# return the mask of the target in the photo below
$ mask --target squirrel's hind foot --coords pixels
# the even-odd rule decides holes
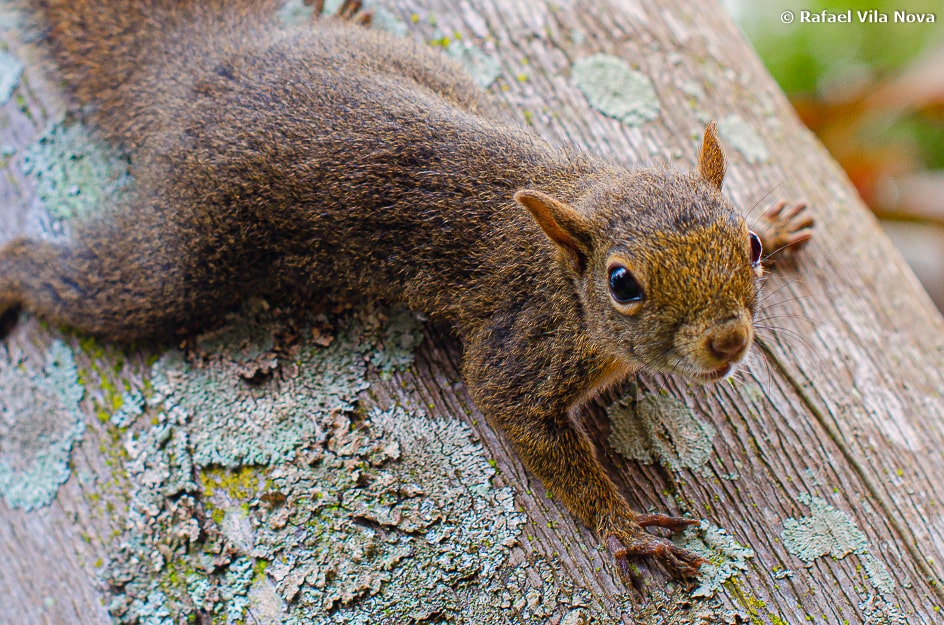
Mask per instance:
[[[697,576],[700,565],[707,563],[706,559],[673,543],[667,539],[647,533],[643,528],[653,526],[662,527],[676,533],[699,523],[697,520],[658,514],[643,514],[636,516],[635,520],[623,519],[617,523],[607,523],[599,532],[608,550],[616,561],[621,578],[629,586],[641,588],[643,585],[638,573],[630,564],[628,558],[632,556],[641,556],[654,558],[663,564],[675,578],[689,578]]]
[[[344,0],[331,17],[367,27],[371,24],[373,17],[372,11],[364,9],[362,0]],[[313,5],[313,14],[316,19],[322,15],[324,10],[324,0],[304,0],[306,5]]]

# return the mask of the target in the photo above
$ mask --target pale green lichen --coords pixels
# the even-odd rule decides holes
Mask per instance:
[[[386,31],[398,36],[406,36],[409,30],[405,22],[398,17],[384,6],[371,0],[364,1],[364,9],[372,13],[371,27]]]
[[[747,122],[737,114],[731,114],[718,121],[718,131],[721,138],[726,145],[740,152],[748,163],[759,164],[769,160],[770,154],[763,140]]]
[[[491,485],[495,471],[467,426],[452,418],[433,418],[416,409],[395,406],[366,408],[363,390],[371,376],[411,365],[411,350],[421,338],[416,319],[405,310],[359,309],[336,320],[331,340],[326,340],[323,319],[316,334],[306,324],[297,329],[302,343],[291,350],[269,339],[282,321],[265,306],[249,305],[222,328],[198,337],[188,358],[173,350],[152,365],[152,392],[146,399],[143,419],[132,420],[123,436],[130,455],[126,467],[131,484],[128,518],[103,577],[114,593],[108,609],[117,623],[163,622],[194,614],[210,623],[273,622],[294,624],[403,622],[510,623],[517,621],[492,599],[501,589],[518,588],[523,596],[540,598],[511,613],[547,616],[559,613],[558,597],[575,593],[550,572],[541,586],[525,575],[519,582],[506,561],[525,518],[514,506],[513,491]],[[246,364],[264,362],[277,352],[270,376],[247,377]]]
[[[132,602],[136,612],[149,615],[140,621],[140,625],[176,625],[167,606],[167,598],[163,593],[158,590],[154,590],[146,596]]]
[[[680,86],[680,90],[690,98],[695,101],[700,101],[706,96],[699,82],[695,80],[686,80]]]
[[[650,394],[638,400],[628,396],[617,400],[606,409],[612,424],[609,444],[618,452],[627,458],[645,463],[657,462],[671,469],[689,469],[695,471],[703,471],[712,454],[713,442],[716,432],[711,424],[697,417],[687,405],[672,397]]]
[[[615,118],[627,126],[637,126],[657,118],[660,114],[659,101],[652,83],[646,75],[633,69],[623,60],[613,56],[604,54],[596,54],[577,60],[572,67],[572,78],[592,106],[607,116]]]
[[[907,617],[898,606],[889,602],[881,597],[870,595],[865,601],[861,602],[858,606],[866,620],[864,625],[908,625],[909,621]]]
[[[118,428],[126,428],[132,425],[137,418],[143,413],[145,404],[144,398],[142,394],[138,389],[133,391],[125,391],[120,396],[120,406],[116,411],[112,413],[109,420],[111,424]]]
[[[383,326],[379,332],[373,332],[367,327],[367,344],[362,343],[361,348],[370,350],[370,364],[379,371],[381,379],[389,380],[394,371],[407,369],[413,363],[413,351],[423,340],[422,325],[416,314],[404,306],[395,306],[386,314],[381,313],[380,320]],[[378,334],[380,339],[377,345],[370,343],[370,335]],[[367,319],[376,319],[378,316],[368,316]]]
[[[871,554],[866,536],[855,524],[853,520],[847,513],[832,506],[824,500],[804,493],[798,497],[800,502],[810,507],[810,515],[799,519],[789,518],[784,520],[781,538],[786,549],[792,554],[809,563],[817,558],[829,555],[838,560],[850,554],[856,554],[862,557],[864,566],[871,582],[881,591],[890,592],[894,591],[895,583],[882,563]]]
[[[36,191],[51,217],[62,220],[82,219],[99,212],[117,192],[125,188],[131,179],[128,172],[129,164],[126,157],[92,138],[83,125],[76,123],[65,125],[54,122],[37,141],[26,150],[22,165],[23,172],[34,179]]]
[[[590,621],[586,611],[581,608],[578,608],[567,613],[560,621],[560,625],[588,625]]]
[[[465,40],[453,40],[443,49],[446,55],[460,62],[476,83],[483,88],[489,88],[501,74],[501,65],[497,58],[488,54],[478,46]]]
[[[49,504],[70,474],[69,461],[72,448],[81,438],[86,427],[79,406],[85,390],[80,386],[72,349],[60,341],[54,341],[46,351],[44,362],[38,363],[14,347],[0,344],[0,492],[9,506],[28,510]]]
[[[306,4],[301,0],[286,0],[283,5],[277,12],[278,18],[287,24],[303,23],[314,19],[314,9],[313,5]]]
[[[282,365],[291,370],[290,376],[274,375],[266,384],[249,384],[245,378],[253,378],[259,371],[270,375],[278,359],[271,352],[278,321],[261,313],[255,324],[232,323],[199,339],[198,344],[207,354],[199,364],[191,365],[178,350],[170,350],[155,364],[152,385],[154,391],[153,404],[166,413],[180,412],[191,428],[190,442],[194,461],[198,466],[215,465],[233,467],[249,464],[269,464],[291,459],[298,448],[319,435],[321,426],[312,414],[352,410],[357,392],[367,387],[365,357],[372,355],[371,342],[355,326],[343,332],[327,347],[304,343],[293,360]],[[218,349],[228,344],[231,349]]]
[[[690,617],[708,612],[717,617],[719,604],[708,605],[704,600],[694,600],[680,588],[670,597],[659,588],[652,588],[653,599],[641,609],[631,592],[611,597],[605,606],[596,595],[583,588],[561,565],[559,558],[550,559],[539,558],[529,561],[528,566],[505,565],[468,601],[461,622],[470,625],[485,623],[519,624],[524,623],[552,623],[559,618],[561,623],[582,623],[586,625],[611,625],[615,614],[633,614],[633,622],[655,622],[691,625],[695,623],[714,623],[718,620],[688,620],[684,615]],[[431,620],[436,624],[443,621]]]
[[[822,499],[805,494],[801,494],[798,499],[802,503],[810,507],[810,515],[799,519],[789,518],[784,520],[781,535],[784,545],[789,552],[808,563],[822,556],[829,555],[838,560],[851,553],[866,553],[868,549],[867,539],[848,514],[830,505]]]
[[[9,2],[2,2],[0,5],[0,30],[6,31],[13,30],[23,31],[27,21],[23,11],[18,8],[15,3]],[[23,32],[24,40],[28,41],[35,38],[30,32]]]
[[[693,598],[690,592],[683,586],[669,587],[668,591],[653,585],[646,589],[648,599],[643,606],[632,610],[632,622],[641,624],[680,625],[714,625],[744,623],[748,622],[747,617],[743,612],[725,607],[720,598]]]
[[[433,419],[398,408],[386,410],[374,409],[361,425],[353,429],[345,417],[337,417],[319,461],[311,465],[285,464],[272,471],[269,488],[285,503],[273,506],[260,515],[253,554],[272,563],[266,572],[288,609],[285,622],[330,623],[422,622],[436,615],[454,614],[457,622],[472,622],[459,617],[469,603],[480,603],[484,585],[503,564],[525,518],[515,511],[511,489],[494,489],[489,482],[495,470],[483,458],[480,445],[471,441],[468,427],[452,419]]]
[[[674,539],[674,542],[706,559],[706,563],[702,565],[699,571],[699,585],[692,593],[692,597],[712,597],[723,587],[724,583],[742,571],[748,570],[747,560],[754,557],[754,551],[737,543],[725,530],[706,521],[702,521],[699,526],[689,529]]]
[[[12,55],[5,51],[0,50],[0,105],[5,104],[8,102],[20,80],[24,67],[21,61]]]
[[[876,588],[882,592],[891,594],[897,585],[888,570],[880,560],[870,553],[861,555],[862,563],[870,580]]]
[[[239,623],[245,621],[244,617],[250,605],[249,591],[255,575],[254,570],[254,562],[251,558],[243,556],[235,559],[227,566],[221,586],[220,598],[225,606],[226,623]]]

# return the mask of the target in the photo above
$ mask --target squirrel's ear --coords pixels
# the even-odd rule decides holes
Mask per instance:
[[[513,199],[528,210],[547,236],[563,251],[575,270],[580,274],[584,271],[591,251],[589,226],[574,210],[571,206],[537,190],[524,189],[517,191]]]
[[[702,177],[717,190],[721,190],[726,168],[726,160],[718,136],[716,123],[711,120],[706,129],[700,154],[698,168]]]

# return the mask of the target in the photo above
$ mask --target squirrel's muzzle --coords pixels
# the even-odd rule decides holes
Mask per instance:
[[[693,377],[704,382],[713,382],[721,379],[730,374],[736,364],[744,359],[753,341],[753,326],[749,314],[743,312],[732,318],[718,323],[709,328],[698,341],[697,346],[692,352],[692,365],[697,371]]]
[[[706,347],[711,356],[719,361],[734,362],[739,361],[744,355],[750,346],[753,339],[753,331],[751,322],[742,315],[715,328],[706,339]]]

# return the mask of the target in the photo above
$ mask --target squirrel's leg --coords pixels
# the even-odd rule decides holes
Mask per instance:
[[[561,352],[552,346],[554,338],[521,336],[522,323],[515,327],[495,328],[467,337],[463,366],[465,378],[474,399],[494,427],[502,431],[514,447],[520,459],[569,510],[595,531],[614,557],[625,580],[634,579],[627,558],[631,556],[650,556],[659,560],[676,576],[693,576],[705,560],[663,538],[647,533],[643,527],[658,526],[677,532],[696,524],[696,520],[649,514],[635,514],[597,460],[592,442],[570,417],[570,410],[582,395],[581,386],[587,384],[587,371],[581,371],[574,354]]]
[[[137,228],[126,223],[119,227],[104,224],[101,230],[93,227],[71,241],[62,243],[18,237],[0,248],[0,315],[16,307],[22,307],[54,324],[72,327],[84,332],[116,340],[126,340],[172,334],[220,306],[228,306],[214,284],[212,263],[196,261],[199,257],[169,240],[171,225],[165,224],[163,231],[145,226]]]

